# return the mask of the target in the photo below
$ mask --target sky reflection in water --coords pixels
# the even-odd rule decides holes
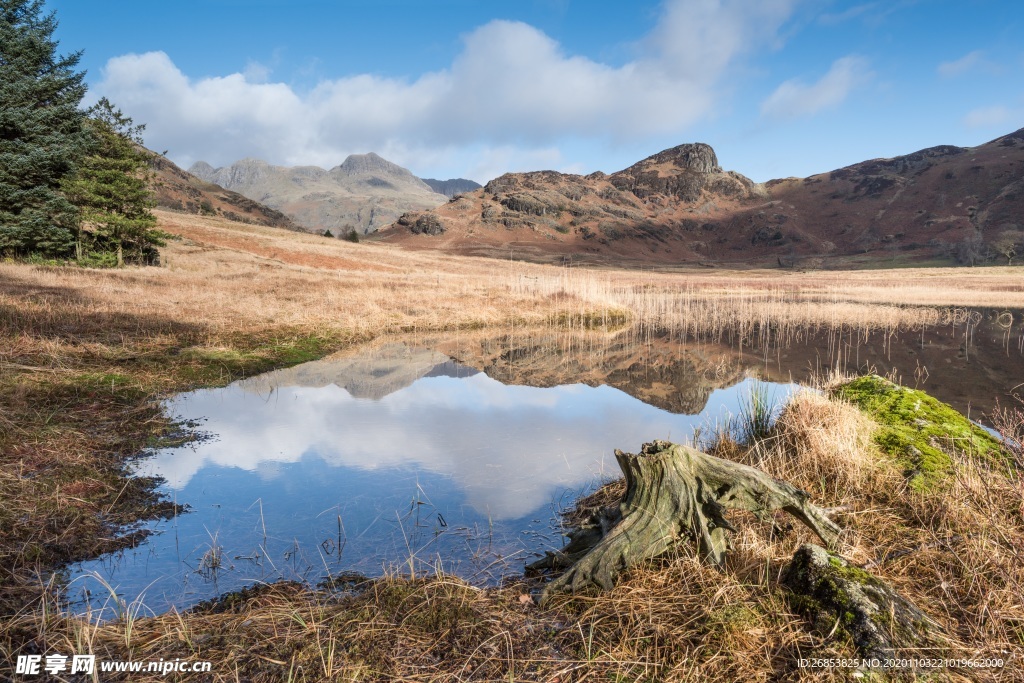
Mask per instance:
[[[192,509],[174,519],[150,525],[156,531],[141,547],[72,567],[71,599],[91,590],[93,606],[102,606],[109,592],[90,573],[95,572],[129,603],[142,593],[148,610],[179,608],[255,582],[286,578],[317,581],[329,572],[356,571],[372,576],[390,568],[422,571],[437,565],[482,584],[519,571],[534,554],[562,546],[555,511],[618,472],[612,450],[634,450],[650,439],[688,440],[695,428],[738,413],[752,381],[713,392],[701,415],[676,415],[643,403],[618,389],[577,384],[547,388],[508,386],[433,352],[392,345],[355,359],[327,360],[214,389],[186,393],[170,401],[170,413],[201,422],[212,438],[182,447],[162,450],[138,463],[139,474],[163,476],[167,495]],[[767,385],[780,402],[793,385]]]

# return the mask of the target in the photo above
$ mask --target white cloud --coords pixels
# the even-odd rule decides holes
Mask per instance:
[[[999,105],[994,106],[983,107],[972,110],[966,114],[963,120],[963,124],[969,128],[978,128],[995,127],[1008,123],[1013,117],[1013,113],[1009,108]]]
[[[760,2],[741,0],[680,0],[666,3],[660,22],[646,41],[646,47],[656,55],[655,59],[667,71],[695,82],[714,83],[737,57],[766,46],[777,47],[779,29],[793,13],[798,4],[797,0],[764,0]]]
[[[826,13],[821,15],[817,20],[823,25],[830,26],[837,25],[870,13],[878,7],[878,3],[872,2],[853,6],[843,11],[834,13]]]
[[[870,2],[853,6],[838,12],[820,14],[817,21],[820,25],[829,27],[841,25],[854,20],[858,20],[866,26],[873,28],[877,28],[883,25],[890,15],[913,7],[919,0],[899,0],[895,2]]]
[[[959,76],[985,64],[982,51],[978,50],[971,52],[956,60],[939,64],[937,71],[939,75],[945,78],[950,78]]]
[[[724,74],[745,54],[776,43],[779,29],[792,13],[797,0],[702,0],[695,2],[668,0],[657,27],[637,45],[637,59],[618,66],[567,53],[559,43],[532,26],[520,22],[492,21],[465,35],[463,49],[447,69],[406,79],[360,74],[322,81],[308,93],[298,93],[287,84],[267,82],[272,72],[261,64],[250,64],[246,72],[201,79],[188,78],[163,51],[109,59],[97,91],[113,100],[138,121],[146,122],[150,147],[170,150],[171,157],[185,166],[201,158],[218,166],[250,155],[276,163],[333,166],[353,152],[375,151],[401,164],[423,168],[422,158],[464,156],[467,149],[484,150],[473,173],[486,173],[503,154],[527,158],[550,156],[554,143],[566,136],[614,141],[634,141],[652,135],[673,134],[709,114],[717,103],[717,88]]]
[[[761,104],[761,114],[766,117],[787,119],[811,116],[823,110],[837,106],[845,100],[852,90],[868,82],[873,76],[865,59],[857,56],[847,56],[835,61],[828,72],[819,80],[812,84],[807,84],[796,78],[784,82]]]

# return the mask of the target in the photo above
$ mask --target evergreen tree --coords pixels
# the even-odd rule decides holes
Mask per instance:
[[[157,263],[158,255],[155,247],[163,244],[164,233],[155,230],[156,220],[150,210],[153,204],[148,186],[148,154],[141,145],[144,125],[136,125],[105,97],[87,111],[88,116],[85,126],[91,137],[87,155],[82,158],[76,172],[66,178],[62,186],[67,196],[81,211],[81,223],[76,233],[76,254],[80,261],[97,265],[121,265],[125,262],[139,264]]]
[[[83,126],[84,113],[78,108],[86,90],[83,72],[75,71],[82,53],[59,56],[53,34],[57,24],[54,13],[42,14],[42,0],[0,0],[0,255],[23,255],[66,256],[74,252],[77,210],[60,191],[61,181],[74,170],[75,162],[82,154],[88,138]]]

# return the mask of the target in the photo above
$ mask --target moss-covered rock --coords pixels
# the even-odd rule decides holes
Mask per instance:
[[[929,633],[939,628],[936,623],[886,583],[865,570],[850,564],[845,558],[812,544],[804,544],[794,555],[783,575],[783,583],[792,592],[788,595],[793,609],[809,620],[817,631],[827,634],[840,632],[849,636],[863,656],[882,658],[892,656],[898,649],[919,647],[927,644]]]
[[[1000,442],[950,406],[920,390],[900,386],[876,375],[867,375],[838,386],[832,393],[853,403],[872,417],[881,426],[874,437],[880,448],[903,466],[913,488],[919,491],[925,491],[939,484],[949,472],[952,462],[949,454],[955,451],[967,453],[995,462],[1001,457]]]

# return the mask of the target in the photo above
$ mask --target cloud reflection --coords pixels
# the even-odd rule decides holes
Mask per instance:
[[[566,489],[583,487],[599,478],[618,474],[612,453],[614,448],[633,450],[655,437],[687,440],[704,419],[700,416],[676,415],[645,404],[609,386],[566,385],[550,388],[507,386],[483,374],[462,373],[454,363],[447,366],[449,374],[470,376],[428,376],[422,356],[408,355],[419,363],[419,379],[376,400],[356,398],[344,388],[344,377],[320,387],[287,386],[297,373],[261,379],[265,391],[253,391],[253,381],[183,395],[171,402],[171,411],[188,419],[203,419],[215,438],[189,446],[161,451],[139,464],[140,474],[164,476],[170,488],[181,490],[207,466],[233,467],[258,473],[265,481],[288,472],[280,464],[316,460],[332,467],[369,471],[417,468],[450,478],[474,510],[501,520],[528,515]],[[736,414],[738,389],[715,391],[709,403],[720,414],[720,406]],[[364,377],[374,374],[363,365],[360,371]],[[394,353],[385,361],[394,368]]]

